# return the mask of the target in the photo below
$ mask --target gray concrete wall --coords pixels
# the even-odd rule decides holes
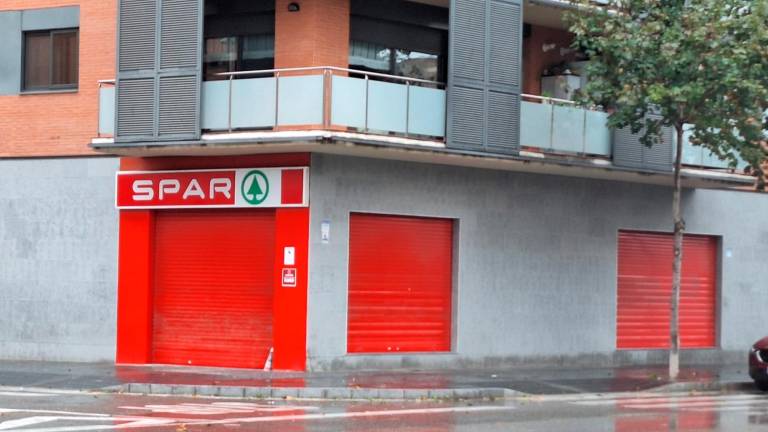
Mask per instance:
[[[118,167],[118,158],[63,158],[59,159],[0,159],[0,359],[88,361],[114,361],[115,345],[117,243],[118,224],[117,213],[114,207],[114,177]]]
[[[313,155],[311,171],[310,283],[308,305],[308,340],[309,366],[313,369],[396,366],[487,366],[516,363],[575,363],[595,365],[664,362],[665,351],[615,351],[617,233],[619,229],[671,231],[671,188],[648,185],[325,155]],[[369,212],[454,218],[459,222],[458,254],[453,353],[413,355],[346,355],[346,318],[349,212]],[[768,332],[760,320],[768,304],[768,289],[762,288],[768,277],[768,227],[761,222],[768,209],[768,196],[741,192],[697,190],[684,193],[684,207],[690,233],[721,235],[722,257],[719,349],[684,352],[683,362],[702,362],[743,359],[751,343]],[[331,238],[328,244],[320,242],[320,225],[325,219],[331,222]]]

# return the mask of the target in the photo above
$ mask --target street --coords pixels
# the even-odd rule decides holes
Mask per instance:
[[[757,392],[721,393],[630,393],[532,396],[500,401],[465,401],[457,402],[435,401],[368,402],[300,400],[245,400],[221,398],[153,396],[3,388],[0,392],[0,431],[62,432],[139,429],[149,431],[173,431],[178,432],[230,430],[329,431],[383,431],[388,430],[417,431],[594,431],[632,432],[691,431],[741,431],[764,430],[768,421],[768,397]]]

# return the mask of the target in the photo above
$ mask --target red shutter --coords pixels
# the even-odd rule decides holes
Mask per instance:
[[[618,251],[617,336],[617,349],[661,349],[669,347],[670,308],[672,276],[673,238],[671,234],[648,233],[619,231]],[[680,324],[681,346],[685,348],[706,348],[715,347],[717,243],[714,237],[686,235],[684,239],[683,254],[682,283],[680,297]]]
[[[347,347],[349,353],[416,352],[449,351],[451,336],[452,253],[453,224],[451,220],[441,219],[362,214],[352,214],[350,220],[348,327]]]
[[[157,363],[256,368],[263,368],[272,343],[273,281],[274,253],[274,211],[214,209],[207,210],[157,211],[155,230],[154,275],[153,362]]]

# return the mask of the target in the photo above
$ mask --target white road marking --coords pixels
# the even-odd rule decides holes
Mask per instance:
[[[0,391],[0,396],[19,397],[48,397],[53,395],[51,394],[42,393],[24,392],[2,391]]]
[[[0,413],[28,413],[45,414],[64,415],[73,416],[71,415],[90,417],[111,417],[107,414],[97,413],[90,413],[69,411],[47,410],[23,409],[18,409],[0,408]]]
[[[3,386],[0,386],[0,391],[2,392],[37,393],[42,395],[51,396],[61,395],[84,394],[82,393],[92,394],[99,393],[92,391],[74,390],[56,389],[52,389],[36,387]]]
[[[128,421],[128,423],[100,425],[89,425],[23,429],[24,432],[74,432],[98,430],[109,430],[130,429],[162,426],[175,426],[183,424],[187,426],[230,425],[248,423],[266,423],[271,422],[319,420],[367,417],[377,417],[450,413],[500,412],[515,409],[510,406],[472,406],[468,407],[457,407],[387,410],[305,414],[233,418],[214,420],[203,419],[183,422],[178,419],[165,419],[153,417],[107,416],[103,414],[91,414],[92,417],[82,420],[108,420],[113,422],[120,421]],[[107,417],[92,418],[98,415]],[[17,413],[22,410],[12,410]]]

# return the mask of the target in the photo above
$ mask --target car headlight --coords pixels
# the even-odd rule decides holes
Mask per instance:
[[[765,361],[762,356],[761,354],[761,350],[753,346],[751,349],[751,353],[753,353],[759,361],[764,363]]]

